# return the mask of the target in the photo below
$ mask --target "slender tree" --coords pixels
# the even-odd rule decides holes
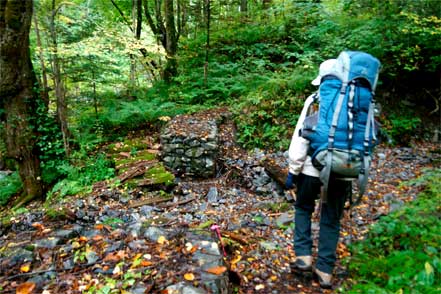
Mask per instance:
[[[1,102],[0,107],[4,109],[2,118],[5,127],[7,151],[7,155],[17,161],[19,169],[19,173],[23,183],[24,194],[18,204],[22,204],[27,201],[43,195],[43,189],[39,157],[39,150],[36,144],[38,134],[35,130],[35,116],[39,98],[38,93],[33,89],[36,85],[36,78],[30,58],[29,41],[29,34],[31,23],[33,4],[33,0],[0,0],[0,92]]]
[[[166,52],[166,56],[167,62],[163,71],[163,79],[166,81],[170,81],[172,77],[177,76],[177,65],[176,56],[178,45],[178,41],[183,28],[185,27],[185,9],[182,8],[181,2],[177,1],[176,4],[176,14],[175,11],[175,0],[164,0],[164,2],[160,0],[154,1],[154,7],[149,6],[149,0],[144,0],[144,9],[146,18],[150,28],[155,35],[159,40]],[[180,20],[176,20],[177,17]]]
[[[210,26],[211,14],[210,16],[211,9],[210,4],[210,0],[205,0],[205,4],[204,6],[206,18],[206,49],[205,54],[204,73],[204,84],[207,85],[208,79],[208,75],[209,57],[210,37]]]
[[[68,127],[68,107],[65,95],[65,85],[61,75],[61,62],[58,53],[58,45],[56,28],[55,21],[57,15],[63,4],[56,5],[56,0],[52,0],[52,8],[49,27],[52,46],[52,66],[55,89],[56,102],[57,112],[57,121],[60,127],[63,137],[63,141],[66,154],[68,155],[70,151],[69,141],[71,137],[71,134]]]
[[[40,34],[38,18],[36,14],[33,15],[34,24],[34,28],[36,36],[37,45],[37,49],[40,62],[41,70],[41,79],[40,84],[41,88],[40,93],[43,100],[46,105],[47,108],[49,104],[48,82],[47,76],[47,72],[43,50],[43,48]]]

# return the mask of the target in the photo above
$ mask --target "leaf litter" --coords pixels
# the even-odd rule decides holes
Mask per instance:
[[[175,204],[161,206],[161,202],[147,202],[157,196],[154,191],[133,190],[128,201],[122,201],[128,192],[104,186],[106,191],[85,196],[73,196],[58,205],[71,213],[72,217],[49,219],[39,203],[30,204],[26,213],[15,216],[7,227],[1,228],[0,249],[0,293],[165,293],[167,286],[185,281],[198,285],[204,272],[214,275],[228,274],[231,286],[238,293],[334,293],[349,274],[341,260],[349,255],[348,244],[364,238],[371,224],[386,214],[397,205],[413,200],[422,188],[416,185],[400,185],[405,181],[418,177],[426,167],[439,167],[439,156],[436,145],[425,143],[413,148],[379,146],[376,151],[367,192],[360,205],[345,213],[342,222],[333,290],[324,290],[308,276],[301,276],[291,273],[290,264],[295,258],[293,247],[293,225],[291,221],[294,215],[293,203],[286,197],[276,197],[270,193],[256,193],[247,184],[247,168],[243,163],[253,157],[232,143],[221,152],[224,171],[216,179],[200,180],[183,179],[168,193],[166,203]],[[201,249],[191,240],[185,240],[185,233],[195,231],[210,235],[226,253],[222,265],[203,269],[192,263],[191,257]],[[221,196],[219,201],[210,203],[205,196],[213,186]],[[318,232],[318,215],[315,211],[313,224],[314,246],[316,251]],[[229,137],[234,131],[232,125],[225,125],[223,142],[234,139]],[[145,234],[146,228],[157,228],[158,232],[151,230],[150,235]],[[255,166],[262,164],[260,159],[251,159]],[[276,160],[283,161],[281,154]],[[135,205],[143,201],[147,204]]]

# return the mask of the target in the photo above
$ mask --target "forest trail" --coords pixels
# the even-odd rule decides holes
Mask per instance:
[[[287,201],[288,193],[281,190],[276,193],[253,189],[250,182],[268,180],[261,163],[262,157],[283,161],[281,154],[268,154],[260,150],[248,153],[237,147],[233,140],[233,124],[225,124],[222,131],[223,144],[228,147],[222,153],[222,170],[216,178],[203,180],[177,179],[174,186],[163,185],[170,179],[156,157],[160,147],[156,137],[145,137],[131,141],[135,146],[120,141],[106,147],[115,151],[121,159],[133,159],[133,162],[119,162],[119,182],[97,183],[90,195],[67,197],[58,206],[48,209],[35,202],[28,207],[28,211],[14,217],[7,227],[0,228],[0,289],[5,293],[112,293],[110,289],[120,289],[122,293],[163,293],[167,286],[184,281],[193,285],[201,284],[201,269],[188,266],[182,252],[191,255],[195,246],[181,241],[186,234],[202,232],[218,243],[221,253],[225,248],[227,271],[220,266],[216,275],[229,275],[233,293],[332,293],[350,276],[341,259],[350,255],[347,245],[356,240],[363,239],[373,222],[416,197],[421,188],[416,185],[405,186],[401,184],[420,175],[423,169],[439,163],[439,154],[434,153],[437,147],[431,144],[423,144],[413,148],[379,146],[376,151],[367,192],[360,205],[345,213],[342,221],[341,240],[338,247],[338,261],[332,290],[323,290],[309,278],[291,274],[289,264],[294,260],[292,219],[294,214],[292,202]],[[161,181],[146,177],[145,172],[153,167],[159,172]],[[210,230],[212,224],[217,224],[223,237],[222,244]],[[315,212],[313,227],[315,246],[318,232],[318,220]],[[120,184],[136,177],[143,185]],[[156,241],[149,240],[148,232],[155,227]]]

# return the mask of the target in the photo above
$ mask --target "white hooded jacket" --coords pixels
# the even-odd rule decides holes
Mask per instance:
[[[305,102],[299,118],[297,122],[295,130],[293,134],[289,149],[289,172],[295,175],[302,173],[306,175],[315,177],[319,177],[319,171],[312,164],[311,157],[307,155],[309,146],[309,141],[306,139],[300,136],[300,130],[302,127],[310,105],[314,100],[314,93],[307,98]]]

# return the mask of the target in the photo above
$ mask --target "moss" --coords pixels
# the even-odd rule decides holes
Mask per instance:
[[[147,144],[143,141],[143,138],[136,138],[134,139],[127,139],[122,142],[113,143],[107,146],[107,150],[109,153],[122,152],[133,152],[137,150],[142,150],[148,148]]]
[[[113,160],[115,161],[115,166],[127,165],[133,162],[134,163],[138,161],[145,160],[152,160],[156,158],[156,155],[145,150],[143,151],[137,152],[136,154],[128,158],[118,158],[118,155],[113,156]],[[122,169],[119,171],[123,172],[128,169]]]
[[[153,180],[154,184],[161,184],[159,183],[169,184],[173,183],[174,179],[174,175],[166,170],[162,164],[158,164],[150,169],[145,173],[144,178],[151,179]]]

